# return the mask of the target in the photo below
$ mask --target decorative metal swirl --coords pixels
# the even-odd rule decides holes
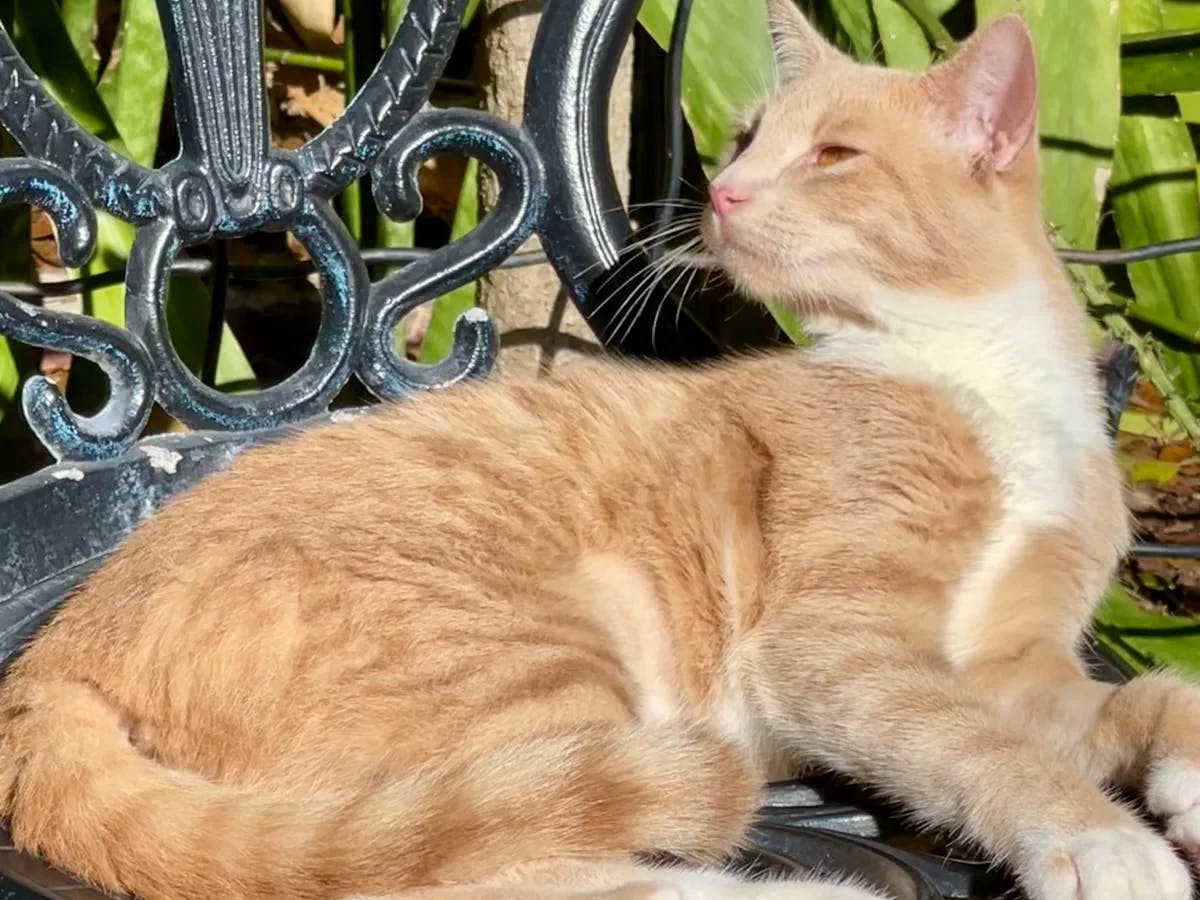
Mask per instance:
[[[137,225],[126,288],[126,331],[86,317],[53,313],[0,296],[0,333],[22,341],[95,359],[112,378],[112,395],[102,412],[88,420],[75,416],[46,379],[32,379],[25,388],[25,412],[42,441],[61,459],[84,460],[117,456],[135,443],[155,399],[178,420],[194,428],[261,430],[297,422],[324,411],[358,365],[370,387],[386,398],[437,387],[488,371],[496,354],[496,336],[486,317],[474,313],[459,324],[450,358],[435,366],[413,367],[380,345],[404,312],[506,259],[537,224],[542,178],[536,155],[519,130],[469,114],[430,112],[410,122],[426,103],[457,35],[465,0],[413,0],[380,65],[340,119],[297,152],[271,151],[263,79],[261,0],[157,0],[169,58],[181,150],[179,158],[153,172],[124,159],[71,120],[44,92],[2,28],[0,32],[0,120],[29,154],[49,162],[5,163],[2,198],[44,204],[63,231],[63,260],[70,265],[84,262],[94,242],[94,206]],[[185,367],[172,347],[166,323],[166,289],[170,266],[183,248],[202,241],[287,228],[305,245],[321,277],[325,309],[312,351],[299,371],[271,389],[228,396],[204,385]],[[505,187],[503,208],[465,240],[381,283],[373,294],[371,328],[364,333],[363,314],[372,291],[361,255],[329,205],[332,194],[364,174],[390,141],[390,150],[374,169],[384,208],[414,214],[419,210],[414,169],[426,155],[452,149],[474,153],[501,172]],[[381,183],[389,171],[404,172],[405,185],[394,193]]]
[[[397,356],[393,335],[401,316],[443,292],[457,288],[496,266],[515,251],[541,222],[544,200],[544,178],[540,158],[525,133],[486,114],[466,110],[428,110],[401,131],[375,163],[372,180],[377,206],[392,219],[412,219],[421,208],[417,174],[423,160],[445,152],[462,152],[477,158],[497,174],[501,188],[499,203],[489,216],[464,238],[384,279],[373,287],[368,315],[368,325],[358,375],[377,396],[391,399],[489,372],[498,348],[494,328],[482,310],[471,310],[456,322],[454,346],[448,358],[432,366],[418,366]]]
[[[107,374],[111,385],[110,396],[104,407],[92,417],[82,417],[72,412],[51,381],[39,375],[25,383],[22,397],[25,416],[38,438],[57,459],[97,459],[113,456],[129,449],[149,418],[154,396],[154,377],[150,358],[142,343],[121,329],[91,318],[41,309],[0,292],[0,332],[31,345],[65,350],[96,363]],[[58,233],[60,258],[69,266],[85,264],[95,248],[96,220],[87,195],[61,170],[46,163],[17,159],[0,161],[0,203],[26,203],[42,208],[53,222]]]
[[[403,314],[503,263],[536,229],[586,316],[600,316],[588,283],[611,267],[628,232],[608,165],[605,109],[611,77],[636,15],[637,0],[548,0],[526,94],[527,120],[518,128],[474,111],[430,109],[427,102],[455,41],[466,0],[412,0],[381,62],[339,119],[298,151],[271,150],[263,74],[262,0],[157,0],[172,75],[171,83],[181,148],[179,157],[155,171],[135,165],[80,128],[45,93],[0,27],[0,120],[30,156],[46,160],[3,169],[6,198],[45,203],[64,230],[63,257],[70,265],[86,256],[71,228],[91,236],[92,206],[131,222],[137,229],[126,280],[126,331],[82,316],[65,316],[0,298],[0,332],[21,341],[95,358],[113,379],[112,396],[102,413],[88,420],[74,416],[45,379],[33,379],[25,389],[25,409],[39,436],[61,459],[82,460],[118,456],[136,440],[153,401],[189,427],[255,431],[299,422],[322,412],[354,373],[380,398],[395,398],[485,374],[494,363],[499,341],[485,313],[471,309],[456,325],[452,350],[444,361],[427,367],[403,360],[394,350],[394,332]],[[204,385],[177,357],[165,323],[169,268],[183,249],[203,241],[287,228],[305,245],[322,280],[324,315],[309,358],[291,378],[263,391],[229,396]],[[420,211],[417,170],[423,160],[445,151],[470,154],[497,173],[502,187],[499,206],[468,236],[371,285],[361,255],[329,205],[333,194],[370,172],[378,206],[392,218],[410,219]],[[46,188],[30,187],[41,173]]]

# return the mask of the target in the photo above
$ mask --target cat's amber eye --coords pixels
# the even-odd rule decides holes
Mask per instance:
[[[843,146],[832,145],[822,148],[817,154],[815,160],[817,166],[827,168],[859,155],[859,151]]]

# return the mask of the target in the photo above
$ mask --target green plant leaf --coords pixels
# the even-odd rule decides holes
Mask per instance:
[[[1098,611],[1094,628],[1096,638],[1136,671],[1154,667],[1166,666],[1194,675],[1200,674],[1200,622],[1194,619],[1164,614],[1141,608],[1123,587],[1114,583],[1107,598]]]
[[[1163,19],[1163,28],[1171,30],[1200,30],[1200,4],[1194,0],[1162,0],[1161,7]]]
[[[1113,177],[1109,193],[1116,228],[1123,247],[1200,235],[1200,203],[1196,175],[1197,158],[1192,139],[1174,98],[1162,97],[1144,101],[1121,118]],[[1128,273],[1139,305],[1153,313],[1168,313],[1192,328],[1200,328],[1200,310],[1191,299],[1196,285],[1200,283],[1200,260],[1194,254],[1184,254],[1128,265]],[[1122,29],[1128,34],[1159,30],[1163,22],[1158,0],[1124,0],[1121,16]],[[1175,384],[1187,400],[1200,398],[1200,369],[1194,356],[1174,351],[1163,351],[1164,360],[1175,373]]]
[[[1181,31],[1200,31],[1200,4],[1194,0],[1163,0],[1162,7],[1164,28],[1168,30]],[[1200,123],[1200,88],[1197,92],[1176,94],[1184,120],[1189,122]]]
[[[735,116],[766,96],[774,78],[774,61],[765,19],[765,4],[740,0],[702,0],[693,6],[684,48],[682,102],[699,153],[707,165],[714,164],[730,137]],[[668,48],[677,0],[645,0],[639,14],[639,22],[662,48]]]
[[[866,61],[874,59],[875,43],[875,31],[871,13],[870,0],[828,0],[839,26],[849,39],[854,56],[860,60]]]
[[[93,80],[97,77],[99,61],[92,43],[97,12],[98,0],[59,0],[60,15],[78,57]]]
[[[873,0],[873,8],[886,63],[890,67],[918,71],[926,69],[932,61],[932,53],[927,39],[921,27],[896,0]]]
[[[1157,31],[1153,33],[1131,35],[1122,41],[1121,79],[1124,96],[1163,95],[1200,90],[1200,30],[1184,31]]]
[[[65,109],[77,123],[121,153],[126,151],[110,114],[98,94],[88,69],[80,59],[54,4],[43,0],[15,0],[12,39],[22,57],[38,76],[44,90]]]
[[[420,362],[433,363],[445,358],[452,346],[454,326],[460,315],[475,305],[477,297],[477,285],[473,282],[446,293],[435,301],[429,325],[420,350]],[[472,158],[467,162],[451,229],[451,240],[457,240],[472,231],[479,222],[479,192],[478,161]]]
[[[1119,23],[1116,4],[1105,0],[974,0],[980,24],[1011,10],[1020,10],[1034,35],[1039,69],[1039,110],[1043,152],[1043,205],[1048,220],[1065,242],[1076,248],[1094,248],[1116,138],[1120,108],[1119,79]],[[1086,77],[1081,76],[1081,59],[1086,61]]]
[[[123,0],[119,25],[112,58],[97,89],[124,142],[127,155],[142,166],[153,166],[168,79],[167,55],[154,0]]]

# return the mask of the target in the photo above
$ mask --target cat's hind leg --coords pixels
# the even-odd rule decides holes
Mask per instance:
[[[787,878],[748,880],[734,871],[709,868],[666,867],[624,860],[555,860],[537,861],[519,865],[479,883],[447,884],[416,888],[384,897],[350,897],[342,900],[881,900],[882,895],[845,881]]]

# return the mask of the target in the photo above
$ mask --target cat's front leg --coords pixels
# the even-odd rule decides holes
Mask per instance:
[[[762,634],[755,652],[753,685],[769,728],[797,754],[879,788],[932,825],[956,829],[1013,867],[1022,886],[1034,900],[1186,900],[1192,895],[1189,871],[1167,842],[1055,754],[1024,736],[990,709],[951,670],[915,655],[901,639],[846,628],[817,634],[800,623]]]
[[[1098,755],[1130,755],[1134,773],[1140,775],[1147,808],[1163,819],[1168,837],[1193,859],[1200,859],[1200,687],[1169,674],[1159,673],[1138,678],[1115,689],[1101,710],[1092,737],[1093,751]]]
[[[1190,857],[1200,859],[1200,687],[1164,672],[1143,676],[1121,686],[1089,680],[1081,661],[1054,641],[1032,642],[1018,655],[975,662],[961,669],[973,688],[1009,723],[1097,782],[1141,790],[1151,813],[1162,819],[1168,837]]]

